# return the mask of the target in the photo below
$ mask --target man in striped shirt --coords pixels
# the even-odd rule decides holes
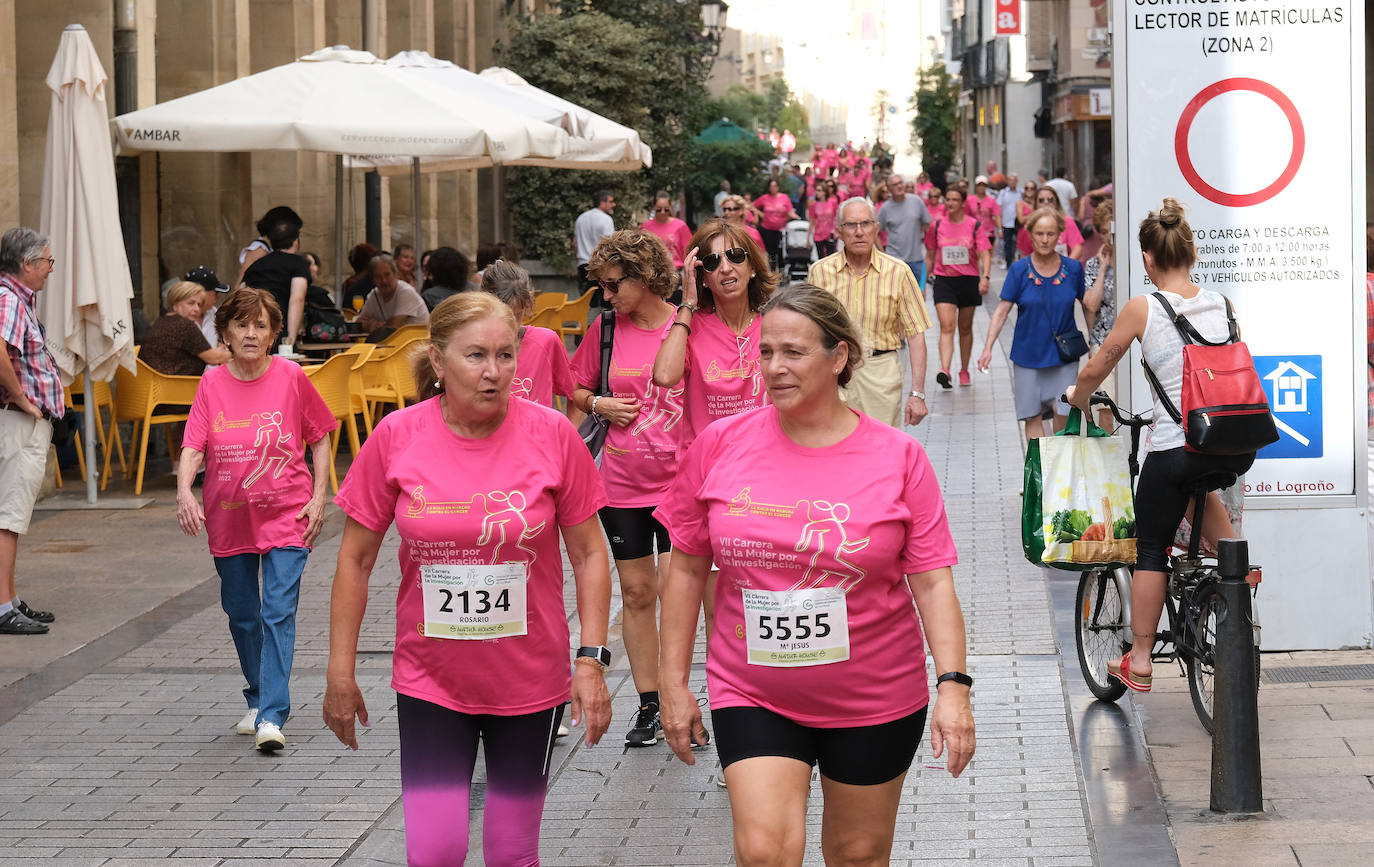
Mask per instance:
[[[22,226],[5,232],[0,242],[0,634],[32,635],[46,633],[54,617],[50,612],[34,610],[18,598],[15,587],[18,536],[27,532],[33,507],[46,469],[46,460],[52,434],[52,420],[64,414],[63,392],[55,361],[46,346],[44,334],[33,309],[34,296],[44,285],[55,264],[47,238]]]
[[[838,296],[863,337],[864,362],[843,392],[845,401],[863,413],[893,426],[919,424],[928,413],[923,388],[926,369],[926,344],[920,336],[930,325],[923,297],[910,268],[903,261],[876,249],[878,223],[872,206],[865,198],[855,197],[844,201],[839,209],[838,230],[843,249],[811,265],[807,281]],[[912,387],[903,407],[902,390],[903,378],[896,352],[903,339],[908,339]]]

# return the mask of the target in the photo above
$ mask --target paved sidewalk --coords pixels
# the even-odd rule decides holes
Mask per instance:
[[[20,589],[60,615],[54,634],[35,638],[0,637],[0,867],[45,859],[61,867],[130,867],[142,864],[226,865],[274,860],[313,865],[403,865],[394,696],[388,686],[395,586],[399,577],[394,531],[379,558],[360,644],[359,677],[373,720],[356,754],[343,749],[319,721],[327,649],[328,597],[341,520],[335,509],[303,578],[287,750],[261,757],[231,727],[242,713],[241,682],[204,541],[185,539],[176,528],[170,478],[160,475],[149,485],[157,503],[137,512],[69,512],[44,515],[21,545]],[[1208,747],[1181,684],[1164,675],[1150,697],[1113,707],[1085,701],[1071,642],[1062,639],[1062,579],[1025,564],[1019,549],[1020,432],[1013,419],[1006,357],[997,351],[991,375],[974,374],[973,387],[941,391],[929,375],[931,417],[911,432],[925,445],[943,486],[961,562],[954,572],[967,620],[980,748],[964,777],[952,781],[924,744],[905,786],[893,864],[966,862],[1029,866],[1173,862],[1172,832],[1185,865],[1241,856],[1259,864],[1355,863],[1368,850],[1374,806],[1374,685],[1367,681],[1265,684],[1261,692],[1268,814],[1240,824],[1206,815]],[[665,745],[629,751],[620,742],[636,698],[622,654],[609,676],[616,718],[603,744],[587,750],[574,734],[557,747],[540,850],[544,864],[715,865],[731,862],[729,803],[712,748],[701,751],[693,768],[676,761]],[[819,864],[819,785],[810,816],[807,864]],[[1313,665],[1313,656],[1265,657],[1265,667]],[[1342,664],[1369,663],[1374,653],[1320,656]],[[472,864],[480,864],[480,811],[474,811]],[[986,310],[975,321],[976,348],[987,330]]]

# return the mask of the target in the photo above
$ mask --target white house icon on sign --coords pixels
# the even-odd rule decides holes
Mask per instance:
[[[1307,392],[1308,382],[1317,377],[1290,361],[1282,361],[1275,370],[1264,377],[1273,381],[1273,413],[1307,413]]]

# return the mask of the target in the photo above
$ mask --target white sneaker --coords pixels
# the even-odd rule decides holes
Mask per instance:
[[[560,723],[557,730],[556,738],[562,738],[567,736],[570,734],[570,730],[567,725]]]
[[[258,712],[258,708],[250,708],[241,720],[236,724],[235,729],[236,733],[243,735],[254,735],[256,732],[256,721]]]
[[[260,751],[266,753],[272,753],[285,747],[285,741],[280,727],[270,722],[263,722],[258,725],[256,730],[255,747]]]

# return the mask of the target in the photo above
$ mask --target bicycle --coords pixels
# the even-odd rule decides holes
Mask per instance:
[[[1222,613],[1216,585],[1219,580],[1215,559],[1201,557],[1203,509],[1208,492],[1235,484],[1237,477],[1235,473],[1216,471],[1193,481],[1193,521],[1187,550],[1171,552],[1164,603],[1168,626],[1158,632],[1151,656],[1153,664],[1177,663],[1188,681],[1193,707],[1205,731],[1213,733],[1213,684],[1217,622]],[[1076,595],[1075,634],[1078,658],[1087,685],[1096,698],[1114,703],[1126,692],[1126,686],[1107,672],[1107,664],[1131,649],[1130,610],[1132,567],[1088,570],[1081,574]],[[1153,423],[1151,418],[1123,412],[1109,397],[1099,392],[1090,398],[1090,405],[1108,407],[1119,424],[1130,429],[1131,442],[1128,463],[1133,488],[1140,470],[1137,454],[1141,429]],[[1259,618],[1252,617],[1256,685],[1259,681]],[[1252,593],[1257,592],[1261,568],[1250,565]]]

